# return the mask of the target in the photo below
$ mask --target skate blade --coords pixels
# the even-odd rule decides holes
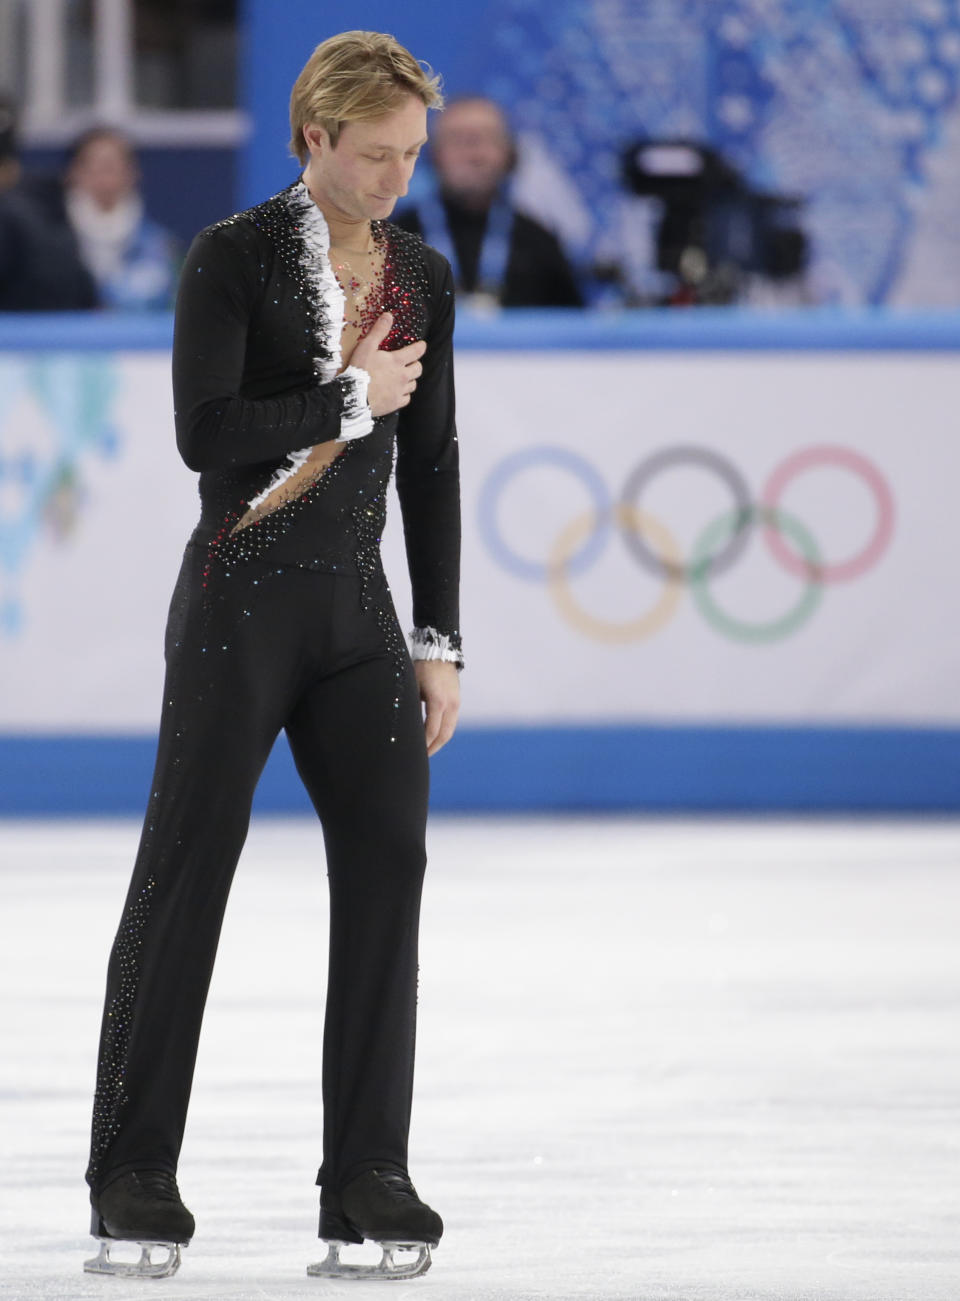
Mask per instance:
[[[311,1277],[344,1278],[359,1280],[400,1280],[414,1278],[426,1273],[432,1263],[430,1244],[419,1242],[382,1241],[378,1243],[383,1253],[380,1262],[375,1265],[355,1264],[341,1261],[340,1252],[347,1243],[331,1240],[327,1242],[328,1254],[323,1261],[307,1267],[307,1275]],[[415,1259],[396,1261],[395,1253],[399,1251],[408,1253],[417,1252]]]
[[[97,1257],[83,1263],[84,1272],[128,1278],[166,1278],[175,1274],[181,1264],[180,1243],[152,1242],[100,1238],[100,1251]],[[141,1253],[139,1261],[113,1260],[110,1254],[111,1245],[139,1246]],[[154,1262],[151,1255],[154,1249],[167,1252],[165,1259]]]

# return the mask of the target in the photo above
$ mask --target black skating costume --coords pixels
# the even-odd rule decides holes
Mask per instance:
[[[285,728],[298,769],[322,823],[330,888],[331,932],[323,1063],[324,1147],[318,1182],[333,1194],[367,1169],[406,1171],[414,1053],[418,919],[423,868],[428,772],[417,685],[381,567],[379,548],[394,452],[414,606],[413,657],[461,661],[458,622],[459,502],[452,363],[453,297],[449,267],[438,253],[389,223],[373,223],[373,235],[385,257],[378,308],[395,313],[387,348],[426,338],[422,377],[408,407],[374,420],[366,401],[367,372],[340,364],[344,298],[331,268],[327,224],[301,181],[264,203],[200,233],[182,272],[173,351],[177,442],[187,466],[200,472],[201,520],[189,542],[171,606],[166,638],[167,671],[157,760],[138,858],[110,963],[87,1178],[93,1193],[127,1172],[177,1170],[203,1010],[231,878],[246,834],[253,790],[276,736]],[[344,450],[310,486],[241,528],[243,516],[301,469],[311,446],[342,438]]]

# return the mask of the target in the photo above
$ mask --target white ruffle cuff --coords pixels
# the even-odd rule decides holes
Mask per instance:
[[[370,376],[367,371],[359,367],[350,365],[338,377],[342,381],[343,403],[339,441],[347,441],[368,435],[373,428],[374,420],[367,398]]]
[[[464,663],[459,636],[443,634],[431,627],[414,628],[411,633],[411,658],[415,661],[444,661],[453,663],[459,668],[463,669]]]

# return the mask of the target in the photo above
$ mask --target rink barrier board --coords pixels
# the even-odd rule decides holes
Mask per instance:
[[[465,727],[432,763],[431,807],[435,812],[484,813],[536,812],[950,814],[960,813],[960,729],[861,727],[854,728],[649,726],[627,727],[546,727]],[[0,735],[0,816],[76,816],[141,815],[146,804],[157,742],[153,736],[43,736]],[[280,738],[261,778],[253,809],[258,814],[309,814],[311,810],[284,738]]]
[[[517,309],[479,316],[461,308],[457,320],[456,347],[473,351],[546,351],[567,349],[581,351],[661,350],[746,351],[960,351],[960,310],[918,311],[875,308],[766,311],[733,308],[663,309],[599,312],[564,309],[538,310]],[[169,351],[173,341],[173,316],[168,314],[0,314],[0,351]]]
[[[657,812],[818,811],[877,813],[956,813],[960,807],[960,730],[873,725],[843,727],[743,726],[731,725],[467,727],[433,765],[433,807],[439,811],[541,811],[582,810]],[[960,312],[814,311],[778,313],[702,309],[585,315],[576,311],[512,312],[484,319],[461,313],[457,341],[461,349],[496,352],[563,349],[713,351],[960,351]],[[145,804],[156,741],[150,735],[22,735],[0,733],[0,813],[18,815],[139,814]],[[171,316],[0,316],[0,351],[169,351],[172,335]],[[266,814],[308,812],[308,805],[283,742],[264,772],[255,807]]]

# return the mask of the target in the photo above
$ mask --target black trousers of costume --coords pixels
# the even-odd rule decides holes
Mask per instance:
[[[254,788],[280,728],[288,735],[295,762],[322,824],[330,891],[330,950],[323,1052],[324,1158],[318,1180],[335,1191],[362,1170],[383,1166],[406,1170],[414,1058],[419,908],[424,867],[428,769],[418,693],[411,664],[384,629],[396,617],[381,573],[362,594],[359,575],[253,563],[228,569],[208,562],[205,546],[190,543],[173,598],[166,640],[167,672],[156,770],[133,877],[109,966],[87,1182],[96,1191],[121,1173],[136,1169],[177,1170],[203,1013],[230,884],[246,836]]]

